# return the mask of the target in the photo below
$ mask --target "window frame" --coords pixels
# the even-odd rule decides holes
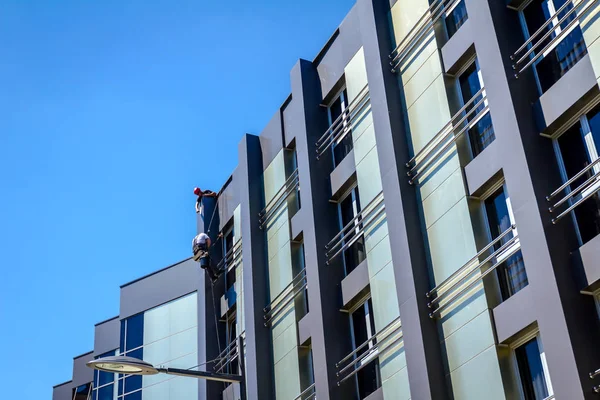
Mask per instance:
[[[358,191],[358,185],[355,181],[350,188],[342,195],[337,203],[338,219],[340,230],[343,229],[345,225],[343,220],[342,209],[342,203],[347,200],[348,196],[352,196],[353,220],[362,210],[360,202],[360,195]],[[352,246],[342,251],[342,260],[345,276],[347,276],[353,271],[348,271],[345,253],[352,248]],[[362,235],[364,238],[364,233],[360,234],[361,224],[360,220],[354,220],[354,235]],[[347,234],[342,234],[342,241],[341,246],[344,246]],[[358,267],[359,263],[354,268]]]
[[[554,43],[549,49],[544,52],[542,56],[533,63],[532,67],[539,96],[541,96],[545,93],[542,88],[537,69],[537,65],[550,54],[555,50],[558,45],[572,33],[575,29],[580,28],[580,23],[578,20],[569,30],[562,39]],[[528,0],[521,5],[517,11],[521,27],[525,42],[529,40],[531,36],[525,17],[524,10],[535,0]],[[562,32],[562,28],[558,22],[560,18],[558,16],[552,19],[552,23],[548,25],[547,30],[553,29],[553,34],[549,35],[549,40],[551,40]],[[551,15],[556,14],[557,7],[553,4],[555,0],[547,0],[550,10]],[[534,45],[530,42],[527,47],[527,51]],[[530,58],[535,56],[537,54],[535,51],[531,53]],[[573,7],[577,6],[570,0],[565,0],[567,1],[571,1]],[[579,13],[575,12],[576,16]]]
[[[519,397],[522,400],[527,400],[525,397],[524,388],[516,352],[516,350],[535,338],[537,341],[542,368],[544,375],[544,379],[548,395],[544,400],[551,398],[555,395],[550,377],[548,365],[546,358],[543,344],[539,330],[538,328],[523,335],[517,340],[510,344],[512,368],[514,372],[514,378],[518,387]]]
[[[495,239],[491,229],[486,202],[493,196],[501,190],[504,194],[510,225],[515,227],[513,230],[513,237],[517,236],[517,238],[513,244],[505,249],[490,261],[492,265],[497,264],[501,264],[505,262],[511,257],[515,256],[521,249],[520,238],[518,237],[518,231],[510,197],[505,179],[501,179],[493,185],[489,187],[486,191],[480,198],[480,208],[483,218],[485,227],[485,232],[487,243],[491,243]],[[505,297],[502,286],[509,283],[500,281],[505,277],[500,276],[498,267],[496,273],[497,282],[500,298],[505,301],[519,292],[511,293],[509,296]],[[526,269],[524,257],[521,252],[523,259],[523,264],[526,274]],[[514,251],[517,247],[519,250]],[[528,283],[529,285],[529,280],[527,277]]]
[[[475,54],[465,61],[461,68],[456,73],[454,82],[455,88],[461,108],[465,106],[466,102],[471,99],[464,99],[461,84],[461,78],[471,66],[475,65],[480,88],[483,88],[481,95],[484,99],[481,107],[489,107],[489,102],[487,98],[487,89],[486,89],[477,55]],[[472,144],[471,131],[485,116],[491,113],[491,110],[489,110],[478,117],[471,120],[467,119],[466,123],[467,125],[467,129],[463,135],[467,137],[467,144],[471,158],[471,160],[481,153],[484,149],[480,152],[476,154]],[[466,115],[468,111],[466,110],[461,113],[462,116]],[[493,128],[493,120],[491,124]]]
[[[450,40],[450,38],[454,36],[464,24],[465,24],[469,17],[468,14],[468,10],[466,9],[466,5],[465,0],[460,0],[455,2],[452,6],[446,9],[444,9],[444,27],[446,35],[446,41]],[[465,20],[456,30],[451,36],[449,31],[448,27],[448,23],[447,21],[449,14],[450,14],[462,3],[465,8],[467,18]]]
[[[328,129],[330,129],[334,121],[332,117],[331,109],[334,103],[340,98],[340,115],[342,115],[348,107],[349,103],[347,96],[347,87],[344,83],[341,87],[327,104]],[[343,160],[346,156],[343,157],[336,165],[335,153],[335,149],[346,137],[348,135],[352,133],[351,122],[342,117],[342,123],[343,125],[342,130],[344,133],[336,140],[331,144],[330,149],[332,156],[333,168],[335,169]]]
[[[568,122],[565,126],[556,136],[552,138],[552,143],[559,170],[560,177],[563,184],[569,180],[559,140],[564,135],[569,133],[569,130],[577,124],[579,124],[579,133],[586,151],[587,161],[591,163],[600,158],[600,149],[596,148],[596,145],[591,137],[592,133],[589,122],[588,115],[598,107],[600,107],[600,103],[596,103],[588,110],[586,109],[580,116]],[[569,214],[574,226],[579,247],[583,246],[583,240],[575,212],[573,209]],[[570,205],[587,194],[593,191],[597,191],[600,186],[600,179],[596,184],[578,194],[567,202]],[[600,165],[595,165],[591,170],[595,173],[600,172]],[[570,186],[565,189],[565,194],[570,193],[571,187]],[[597,111],[600,113],[600,109]]]

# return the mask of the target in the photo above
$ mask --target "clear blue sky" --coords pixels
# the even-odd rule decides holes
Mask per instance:
[[[188,0],[109,0],[95,1],[1,0],[0,5],[0,235],[0,385],[3,399],[51,399],[51,386],[71,379],[72,357],[93,349],[93,324],[118,314],[119,285],[187,257],[195,226],[193,185],[218,190],[237,164],[237,145],[244,132],[259,133],[289,93],[289,72],[298,58],[313,59],[353,4],[355,0],[232,0],[228,1]],[[37,369],[28,374],[29,360],[36,362]]]

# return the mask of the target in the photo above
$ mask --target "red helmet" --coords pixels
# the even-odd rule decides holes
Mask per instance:
[[[195,195],[200,195],[202,192],[200,188],[196,187],[195,187],[193,191]]]

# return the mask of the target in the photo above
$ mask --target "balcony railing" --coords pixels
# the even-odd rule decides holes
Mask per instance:
[[[217,358],[217,362],[215,363],[214,368],[215,372],[220,373],[224,372],[234,361],[238,359],[239,355],[239,347],[240,338],[243,344],[243,336],[241,337],[238,336],[235,340],[231,341],[231,343],[225,347],[225,349],[221,352]]]
[[[456,141],[466,132],[478,123],[489,111],[485,88],[481,88],[450,120],[417,154],[406,163],[406,167],[409,168],[408,175],[410,184],[414,184],[417,179],[435,164],[445,152],[449,150]],[[454,131],[459,128],[458,132]]]
[[[325,247],[327,260],[325,264],[329,265],[331,261],[350,247],[363,236],[365,230],[369,228],[379,217],[385,213],[385,206],[383,196],[383,192],[380,192],[369,204],[341,229],[339,233],[335,235]]]
[[[286,309],[288,305],[294,301],[296,297],[307,289],[306,270],[302,269],[292,280],[263,310],[264,314],[264,326],[267,327],[273,322],[278,315]]]
[[[591,7],[599,0],[583,0],[575,4],[570,0],[568,0],[534,33],[530,37],[511,57],[516,78],[528,68],[544,57],[551,51],[574,30],[578,26],[581,16],[591,9]],[[570,6],[574,7],[569,10],[561,17],[559,16]],[[553,34],[557,35],[549,41],[546,40]],[[568,24],[564,27],[560,26],[568,21]]]
[[[370,104],[370,95],[367,84],[357,95],[353,101],[348,105],[336,120],[331,123],[331,125],[319,139],[316,143],[317,160],[333,145],[341,141],[345,136],[351,132],[352,124],[356,119],[358,117],[362,115],[362,112],[366,110]]]
[[[393,74],[396,73],[404,63],[406,59],[421,41],[425,38],[427,33],[431,31],[435,23],[444,15],[446,10],[454,8],[461,0],[439,0],[433,2],[426,11],[415,24],[392,52],[389,56]]]
[[[338,386],[355,375],[372,361],[376,358],[380,357],[387,352],[399,346],[403,340],[403,336],[400,318],[398,317],[380,331],[372,336],[360,345],[336,364],[337,371],[336,376],[341,378],[337,383]]]
[[[228,272],[232,269],[237,267],[241,261],[242,251],[242,241],[240,238],[233,246],[225,255],[221,261],[217,265],[217,270],[226,270]]]
[[[267,204],[263,210],[259,214],[259,221],[260,227],[262,230],[272,217],[275,216],[280,207],[286,202],[290,195],[299,189],[299,184],[298,169],[295,169],[290,175],[284,184]]]
[[[480,281],[492,272],[510,256],[517,252],[520,248],[520,244],[516,230],[516,226],[512,225],[509,229],[506,230],[493,240],[461,267],[440,284],[425,294],[429,300],[428,307],[433,310],[429,313],[429,318],[433,318],[444,309],[448,307],[474,287],[476,283]],[[502,245],[495,250],[482,261],[478,261],[487,251],[500,244]],[[490,261],[495,262],[481,274],[482,268]],[[515,234],[503,244],[500,242],[511,233]]]
[[[315,384],[312,384],[293,400],[311,400],[316,398]]]
[[[545,198],[549,202],[565,190],[567,191],[566,195],[549,207],[549,212],[553,213],[564,204],[569,202],[570,206],[565,209],[552,219],[552,223],[555,224],[561,219],[599,191],[600,187],[600,158],[591,163],[571,178],[552,193]],[[591,176],[574,189],[570,189],[570,185],[587,174],[591,174]],[[599,170],[594,173],[592,169]],[[577,200],[575,196],[580,196]]]

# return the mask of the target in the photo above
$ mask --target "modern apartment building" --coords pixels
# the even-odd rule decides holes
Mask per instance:
[[[262,400],[353,399],[561,400],[600,399],[600,150],[600,6],[598,0],[359,0],[313,61],[299,60],[290,73],[291,93],[259,135],[246,134],[239,143],[239,163],[215,200],[205,197],[197,228],[213,237],[213,260],[225,272],[214,286],[191,259],[121,287],[120,315],[97,325],[93,352],[74,358],[73,380],[54,388],[53,400],[176,399],[240,399],[239,386],[162,375],[138,377],[94,372],[84,366],[89,359],[110,354],[130,355],[156,364],[239,374],[239,354],[245,355],[246,398]]]

